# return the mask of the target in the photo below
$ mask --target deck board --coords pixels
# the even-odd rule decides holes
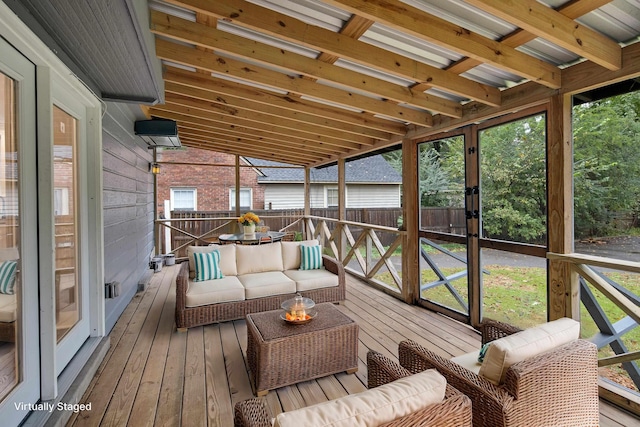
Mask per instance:
[[[246,365],[247,331],[245,321],[241,320],[194,328],[185,333],[176,332],[173,318],[175,299],[175,280],[179,265],[164,268],[154,275],[148,288],[134,297],[110,333],[111,347],[82,399],[82,403],[92,403],[92,410],[73,415],[66,426],[199,426],[220,427],[233,426],[233,404],[253,396]],[[416,306],[410,306],[381,292],[372,289],[348,275],[347,300],[337,307],[358,322],[360,329],[358,348],[358,372],[352,376],[342,373],[281,388],[268,393],[264,399],[272,415],[366,390],[366,353],[370,348],[397,360],[397,345],[400,340],[410,338],[446,357],[470,351],[480,345],[479,335],[472,328]],[[640,426],[640,420],[601,400],[601,427]]]

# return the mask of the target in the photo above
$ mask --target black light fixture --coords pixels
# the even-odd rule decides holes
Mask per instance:
[[[157,162],[153,162],[151,165],[151,172],[155,175],[156,175],[160,173],[160,166]]]

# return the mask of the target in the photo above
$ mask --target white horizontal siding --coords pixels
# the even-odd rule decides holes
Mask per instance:
[[[280,184],[276,185],[265,185],[265,191],[264,195],[265,209],[291,209],[304,208],[304,190],[303,185],[297,184]]]
[[[400,185],[376,184],[371,185],[359,184],[347,185],[346,192],[346,208],[385,207],[400,207]]]
[[[381,207],[400,207],[400,186],[395,184],[391,185],[375,184],[371,185],[361,184],[356,185],[347,185],[346,191],[347,207],[352,208]],[[302,184],[265,184],[265,209],[296,209],[304,207],[304,189]],[[310,189],[310,204],[311,208],[322,208],[326,206],[325,188],[329,187],[334,188],[338,185],[326,185],[312,185]]]

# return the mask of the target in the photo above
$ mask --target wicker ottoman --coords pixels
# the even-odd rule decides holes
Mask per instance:
[[[315,306],[318,316],[308,323],[300,325],[291,325],[279,318],[284,310],[277,310],[248,314],[246,318],[248,338],[247,356],[253,388],[257,396],[263,396],[273,389],[341,372],[353,373],[357,371],[358,361],[357,351],[358,341],[358,324],[339,310],[331,303],[322,303]]]

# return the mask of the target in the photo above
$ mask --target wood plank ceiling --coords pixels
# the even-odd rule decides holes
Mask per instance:
[[[622,46],[640,33],[640,16],[632,16],[627,33],[607,34],[579,22],[584,16],[596,21],[612,2],[604,0],[574,0],[558,6],[547,0],[548,6],[535,0],[504,1],[496,0],[404,0],[253,0],[165,0],[151,2],[151,30],[156,36],[156,54],[164,62],[165,104],[149,107],[148,116],[176,119],[182,145],[306,166],[318,166],[399,143],[408,134],[414,135],[444,120],[460,119],[468,107],[486,106],[500,109],[507,88],[530,83],[553,91],[563,86],[563,69],[573,63],[588,61],[606,70],[619,70],[622,65]]]

